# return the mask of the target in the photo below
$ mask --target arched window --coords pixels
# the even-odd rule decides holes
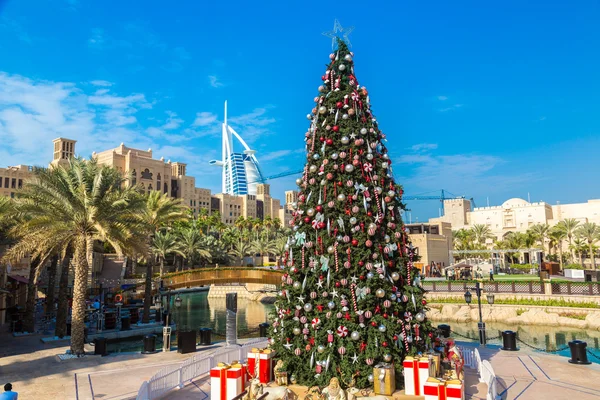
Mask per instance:
[[[153,175],[149,170],[147,167],[143,172],[142,170],[141,177],[143,179],[147,179],[151,180]]]

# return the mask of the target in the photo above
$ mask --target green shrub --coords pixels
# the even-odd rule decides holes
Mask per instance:
[[[513,305],[536,306],[556,307],[589,308],[600,309],[600,304],[590,301],[570,301],[563,298],[541,299],[528,299],[506,298],[495,298],[494,304]],[[439,298],[431,299],[431,303],[456,304],[464,304],[465,302],[464,297],[460,296],[453,296],[451,297]],[[487,304],[487,299],[482,297],[482,304]]]
[[[585,268],[582,265],[574,263],[570,263],[572,264],[568,264],[563,268],[566,269],[582,270]]]

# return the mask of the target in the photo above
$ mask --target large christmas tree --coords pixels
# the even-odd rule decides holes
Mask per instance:
[[[367,89],[359,84],[354,69],[353,55],[344,41],[338,39],[314,101],[315,105],[308,117],[311,122],[305,136],[307,160],[303,176],[297,181],[300,192],[291,223],[293,230],[286,253],[286,273],[275,305],[276,311],[271,330],[272,345],[293,382],[309,386],[327,384],[332,377],[338,377],[344,385],[354,380],[357,388],[371,387],[373,367],[382,362],[395,363],[397,381],[401,381],[402,360],[406,356],[425,351],[431,340],[432,327],[425,315],[426,308],[418,270],[411,265],[415,256],[401,219],[402,189],[394,181],[385,139],[371,110]]]

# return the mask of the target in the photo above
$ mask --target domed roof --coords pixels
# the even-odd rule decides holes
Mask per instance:
[[[519,198],[511,198],[503,203],[502,206],[504,208],[511,208],[516,207],[529,205],[530,203],[523,199]]]

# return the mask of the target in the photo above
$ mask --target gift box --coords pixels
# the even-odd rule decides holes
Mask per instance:
[[[217,367],[212,368],[210,372],[211,386],[211,400],[230,400],[243,392],[246,385],[247,368],[245,364],[235,362],[232,364],[219,363]]]
[[[373,371],[374,383],[374,390],[375,394],[379,395],[390,396],[395,392],[395,369],[393,364],[382,363],[375,366]]]
[[[422,395],[424,385],[429,377],[430,361],[428,357],[415,358],[411,357],[406,357],[403,362],[404,372],[405,395],[416,395],[414,396]]]
[[[261,383],[266,384],[274,380],[274,358],[275,352],[269,349],[261,349],[253,348],[248,354],[248,374],[254,378],[258,377],[260,382]]]
[[[425,383],[423,395],[426,400],[464,400],[464,385],[463,381],[458,380],[444,381],[430,377]]]

